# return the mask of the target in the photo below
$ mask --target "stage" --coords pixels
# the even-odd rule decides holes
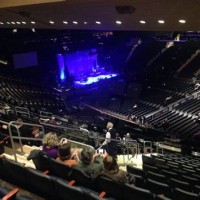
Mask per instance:
[[[93,73],[87,76],[77,77],[79,78],[75,79],[74,83],[76,87],[85,86],[83,85],[88,85],[99,82],[101,80],[106,79],[110,79],[115,77],[119,75],[117,73],[105,72],[101,73],[103,72],[99,73]]]

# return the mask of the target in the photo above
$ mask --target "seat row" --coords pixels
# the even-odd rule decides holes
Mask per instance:
[[[30,168],[23,165],[14,161],[1,157],[0,160],[0,178],[10,183],[15,185],[44,198],[48,200],[55,199],[62,200],[67,199],[88,200],[92,200],[99,199],[98,193],[91,190],[78,187],[73,185],[76,181],[72,181],[70,182],[65,180],[57,177],[48,175],[45,173],[41,171]]]

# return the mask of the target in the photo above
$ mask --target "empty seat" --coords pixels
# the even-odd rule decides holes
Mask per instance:
[[[146,174],[148,171],[156,172],[154,173],[159,173],[159,169],[157,167],[145,164],[143,164],[143,170]]]
[[[154,163],[155,161],[155,165],[164,166],[166,166],[166,161],[163,159],[159,158],[155,158]]]
[[[145,181],[144,177],[140,176],[141,175],[136,175],[134,174],[135,179],[135,183],[134,183],[137,187],[141,187],[144,188],[145,186]]]
[[[71,199],[80,200],[84,200],[84,191],[81,189],[77,187],[69,185],[66,181],[60,179],[56,179],[55,182],[55,188],[54,192],[56,196],[55,200],[56,199],[62,200]]]
[[[155,195],[154,200],[173,200],[170,198],[166,197],[162,195]]]
[[[175,188],[173,192],[173,199],[178,200],[199,200],[199,195],[197,194],[185,191],[179,188]]]
[[[154,158],[150,156],[142,155],[142,158],[143,164],[151,165],[154,166],[155,165],[154,162]]]
[[[150,171],[148,171],[146,175],[146,176],[148,179],[152,179],[156,181],[163,182],[161,183],[166,183],[167,181],[167,179],[165,175],[163,175]]]
[[[55,195],[54,178],[50,176],[44,174],[38,170],[33,169],[31,168],[27,168],[27,175],[29,183],[30,190],[34,193],[40,196],[42,196],[46,198],[47,199],[55,199]]]
[[[165,175],[167,178],[179,178],[179,175],[177,173],[168,171],[166,170],[161,170],[161,174]]]
[[[184,181],[185,181],[191,184],[192,185],[196,185],[200,184],[200,182],[198,178],[190,177],[192,176],[182,175],[181,179]]]
[[[127,172],[128,172],[132,174],[140,175],[140,176],[144,177],[144,171],[140,169],[133,167],[129,165],[126,166]]]
[[[181,181],[177,179],[171,178],[169,180],[169,184],[171,187],[172,188],[178,188],[191,192],[192,190],[191,185],[187,182]]]
[[[154,200],[154,196],[153,195],[150,191],[139,187],[127,185],[124,185],[123,190],[123,195],[124,193],[123,199],[126,200],[134,200],[132,199],[137,200]]]
[[[147,189],[148,189],[153,193],[158,194],[162,194],[167,197],[171,197],[171,189],[169,185],[161,182],[155,181],[151,179],[147,179],[146,181],[146,185]]]
[[[6,170],[5,174],[6,178],[6,180],[12,183],[20,186],[23,187],[28,185],[27,173],[26,172],[26,167],[22,164],[12,160],[6,159],[4,161],[4,166]]]

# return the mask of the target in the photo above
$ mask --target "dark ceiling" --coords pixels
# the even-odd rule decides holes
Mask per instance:
[[[11,28],[60,29],[74,29],[97,30],[115,30],[148,31],[196,31],[200,30],[200,4],[198,0],[36,0],[5,0],[0,2],[0,28]],[[185,20],[187,23],[180,23],[179,20]],[[164,20],[164,23],[158,23],[158,20]],[[140,23],[141,20],[145,21],[146,23]]]

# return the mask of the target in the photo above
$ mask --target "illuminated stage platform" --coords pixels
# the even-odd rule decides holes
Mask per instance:
[[[101,80],[106,79],[110,79],[119,75],[116,73],[108,73],[104,72],[106,73],[96,74],[91,76],[91,75],[87,77],[82,78],[82,80],[78,79],[80,80],[75,80],[74,82],[76,86],[82,86],[91,84],[96,83]]]

